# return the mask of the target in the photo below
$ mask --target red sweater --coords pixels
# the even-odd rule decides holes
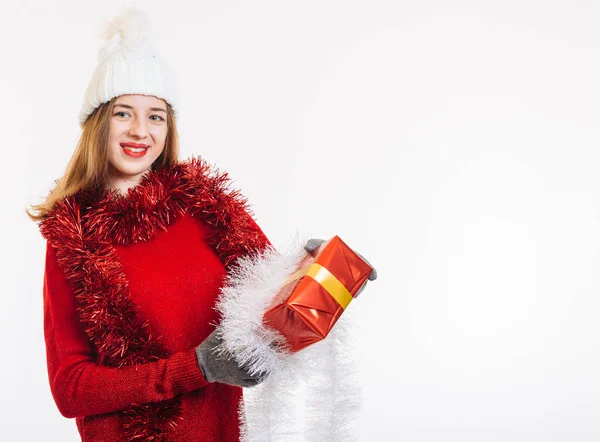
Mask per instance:
[[[123,441],[123,411],[133,404],[144,404],[167,400],[179,395],[181,406],[176,426],[171,426],[156,439],[143,438],[132,440],[184,441],[239,441],[238,406],[243,393],[241,388],[219,383],[208,383],[204,378],[196,360],[195,348],[212,332],[219,318],[213,307],[227,271],[225,266],[208,241],[212,231],[209,224],[188,213],[178,215],[164,231],[159,231],[149,239],[126,245],[112,244],[125,275],[136,313],[148,323],[146,333],[151,336],[160,336],[166,356],[154,361],[120,367],[100,365],[97,361],[98,350],[91,342],[82,322],[75,291],[64,270],[51,239],[47,242],[44,284],[44,326],[50,387],[58,409],[66,417],[75,419],[83,441]],[[253,220],[246,215],[249,227],[268,244],[267,239]]]

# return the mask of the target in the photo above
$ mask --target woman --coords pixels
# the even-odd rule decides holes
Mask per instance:
[[[47,240],[44,283],[44,326],[50,387],[58,409],[66,417],[75,419],[82,441],[239,441],[240,435],[238,411],[243,387],[251,387],[263,381],[262,373],[254,373],[215,350],[221,342],[215,328],[219,318],[214,306],[223,280],[239,257],[261,253],[271,244],[252,217],[246,199],[230,188],[228,175],[215,170],[199,157],[179,162],[176,120],[179,103],[174,75],[152,44],[145,15],[136,9],[128,9],[110,23],[97,68],[85,94],[79,118],[82,129],[81,138],[63,177],[42,204],[34,205],[28,215],[40,224],[41,235]],[[310,240],[305,249],[314,250],[322,240]]]
[[[239,437],[237,409],[243,388],[261,381],[231,360],[211,352],[219,342],[214,332],[218,314],[212,309],[225,273],[237,257],[261,250],[270,243],[255,223],[241,194],[227,190],[228,176],[214,171],[200,158],[177,162],[178,142],[176,123],[177,95],[173,88],[173,75],[148,42],[143,13],[129,9],[111,23],[99,65],[88,88],[80,116],[82,135],[65,174],[43,204],[34,206],[30,212],[47,241],[44,287],[44,324],[50,387],[60,413],[69,418],[74,418],[83,441],[214,441],[237,441]]]

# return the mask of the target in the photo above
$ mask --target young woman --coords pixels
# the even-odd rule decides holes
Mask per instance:
[[[199,157],[179,162],[176,120],[177,97],[172,72],[148,42],[143,13],[129,9],[111,23],[99,65],[88,88],[80,116],[82,135],[65,173],[44,202],[29,211],[47,241],[44,283],[44,325],[50,386],[58,409],[65,417],[74,418],[83,441],[237,441],[239,437],[237,410],[243,389],[261,381],[259,376],[250,374],[234,361],[211,351],[220,342],[213,331],[218,318],[213,308],[220,286],[231,264],[241,256],[259,251],[270,243],[252,218],[245,199],[238,192],[229,190],[227,174],[217,172]]]
[[[198,157],[179,162],[176,120],[178,99],[174,75],[152,45],[145,16],[137,9],[128,9],[110,23],[97,68],[87,90],[79,117],[82,134],[64,175],[42,204],[34,205],[28,213],[39,224],[42,235],[47,241],[43,291],[44,307],[44,327],[50,388],[58,409],[66,417],[75,419],[82,441],[239,441],[240,433],[239,408],[243,387],[253,387],[264,378],[214,350],[221,343],[215,328],[219,319],[214,306],[224,279],[238,258],[261,252],[271,244],[254,220],[246,199],[239,192],[229,189],[229,178]],[[312,251],[321,242],[312,240],[305,248]]]

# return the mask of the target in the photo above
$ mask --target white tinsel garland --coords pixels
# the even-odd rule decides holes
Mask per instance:
[[[263,325],[262,320],[264,313],[288,276],[293,273],[306,253],[303,247],[307,240],[298,235],[279,251],[272,248],[257,256],[240,258],[221,291],[217,307],[222,319],[219,328],[223,338],[223,347],[219,350],[234,356],[242,364],[248,365],[252,373],[265,372],[270,374],[256,387],[244,390],[244,400],[240,404],[241,437],[243,442],[297,442],[356,441],[357,433],[354,428],[361,401],[360,388],[357,377],[357,363],[351,341],[351,311],[346,311],[334,326],[327,338],[296,353],[289,353],[284,346],[285,340],[279,333]],[[304,426],[298,424],[298,415],[305,415]]]

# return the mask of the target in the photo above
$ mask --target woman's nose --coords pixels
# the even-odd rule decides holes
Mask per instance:
[[[132,118],[129,130],[130,134],[142,138],[146,137],[148,133],[147,126],[145,121],[142,117]]]

